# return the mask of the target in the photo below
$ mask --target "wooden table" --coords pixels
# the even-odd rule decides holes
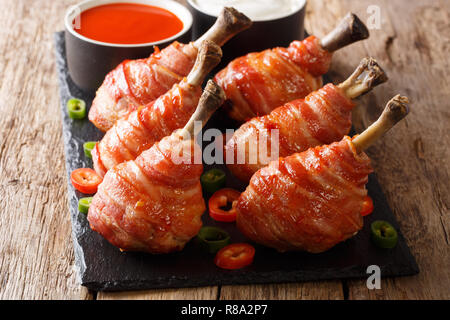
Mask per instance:
[[[363,56],[373,55],[388,72],[391,81],[362,98],[354,114],[355,127],[360,131],[375,120],[385,102],[396,93],[408,95],[413,102],[411,115],[369,151],[377,175],[421,270],[418,276],[382,280],[382,290],[367,290],[365,280],[337,281],[291,284],[233,286],[112,293],[92,292],[79,285],[75,271],[66,188],[66,180],[58,90],[53,51],[53,32],[63,29],[63,15],[67,7],[78,1],[0,0],[0,112],[0,299],[7,299],[299,299],[450,299],[450,252],[449,248],[450,218],[449,140],[450,62],[450,2],[434,0],[381,0],[309,0],[305,27],[309,32],[321,36],[331,29],[337,20],[350,10],[357,14],[365,21],[369,19],[368,6],[375,5],[381,9],[381,29],[372,29],[370,39],[340,51],[335,55],[331,74],[334,81],[339,81],[349,74]]]

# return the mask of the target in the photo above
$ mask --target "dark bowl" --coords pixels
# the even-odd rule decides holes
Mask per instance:
[[[120,63],[124,60],[129,59],[135,59],[148,57],[154,50],[154,45],[163,48],[176,40],[183,43],[188,43],[191,39],[192,16],[187,8],[176,2],[168,0],[135,0],[131,1],[117,0],[88,0],[71,7],[66,13],[65,20],[65,38],[67,62],[70,75],[74,83],[84,91],[88,93],[94,93],[102,83],[106,75]],[[163,8],[175,14],[183,23],[183,29],[175,35],[169,38],[156,42],[137,44],[116,44],[97,41],[85,37],[81,35],[74,30],[74,19],[83,11],[100,5],[114,3],[122,3],[124,2],[146,4]]]
[[[223,50],[224,56],[218,69],[223,67],[235,58],[245,55],[251,52],[258,52],[269,48],[280,47],[286,47],[294,40],[304,40],[304,20],[306,8],[306,0],[299,0],[298,10],[289,14],[275,19],[259,20],[253,20],[253,25],[248,29],[238,34],[223,46]],[[192,31],[193,39],[197,39],[211,27],[217,17],[204,12],[191,0],[187,0],[188,6],[193,16],[194,20]]]

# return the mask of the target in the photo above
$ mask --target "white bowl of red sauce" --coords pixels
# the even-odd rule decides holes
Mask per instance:
[[[87,0],[69,8],[66,13],[65,20],[65,36],[66,54],[69,73],[74,83],[86,92],[94,92],[102,83],[107,73],[113,69],[125,59],[135,59],[148,57],[154,50],[155,46],[162,48],[175,41],[186,43],[191,40],[192,16],[188,9],[173,0]]]

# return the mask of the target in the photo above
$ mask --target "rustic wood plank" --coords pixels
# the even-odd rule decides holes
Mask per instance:
[[[98,300],[191,300],[189,299],[198,300],[214,300],[217,298],[218,290],[218,286],[213,286],[209,287],[192,288],[170,289],[147,290],[141,291],[117,292],[98,292],[97,297]]]
[[[355,111],[354,124],[359,132],[375,120],[385,102],[396,93],[407,95],[413,101],[411,115],[368,152],[373,161],[373,165],[391,207],[400,223],[403,232],[418,262],[421,272],[418,276],[382,280],[382,290],[368,290],[365,281],[351,281],[347,282],[349,299],[448,299],[450,295],[450,270],[444,267],[450,260],[449,239],[450,222],[449,207],[450,199],[448,193],[450,186],[448,161],[449,157],[449,119],[448,102],[450,98],[448,57],[450,45],[449,2],[443,1],[343,1],[309,1],[310,12],[321,17],[321,22],[350,10],[368,19],[367,9],[369,5],[378,5],[381,10],[381,30],[371,30],[371,39],[335,54],[332,76],[339,81],[349,73],[360,58],[369,54],[375,57],[386,70],[390,78],[389,83],[364,97]]]
[[[449,169],[447,160],[449,156],[449,114],[447,106],[449,99],[448,53],[449,49],[449,2],[436,0],[428,1],[313,0],[308,2],[306,26],[309,31],[319,36],[325,34],[339,17],[351,10],[366,18],[368,5],[379,5],[382,13],[382,29],[372,31],[371,39],[338,52],[333,60],[332,77],[338,82],[350,73],[361,57],[370,53],[386,68],[390,76],[390,82],[362,99],[354,117],[356,129],[361,130],[373,121],[384,103],[397,92],[410,96],[414,103],[412,114],[369,152],[379,179],[389,202],[400,222],[402,230],[418,261],[421,271],[419,276],[382,280],[382,290],[368,291],[364,281],[347,281],[349,299],[450,299],[450,271],[446,267],[449,256]],[[0,169],[1,241],[6,245],[0,246],[0,299],[88,299],[93,297],[77,281],[70,233],[71,229],[67,205],[66,186],[57,84],[53,63],[52,33],[63,28],[62,17],[67,6],[78,1],[14,1],[0,0],[0,18],[9,28],[0,29]],[[224,286],[220,292],[221,299],[340,299],[344,297],[341,283],[337,281],[315,283],[242,286]],[[125,293],[98,293],[98,299],[178,299],[191,298],[214,299],[218,296],[217,287],[194,289],[159,290]]]
[[[341,281],[323,281],[321,282],[311,282],[303,283],[281,284],[253,285],[227,286],[222,286],[220,293],[220,299],[225,300],[300,300],[336,300],[344,298]]]
[[[69,1],[14,1],[0,0],[0,19],[6,27],[0,29],[0,194],[0,206],[2,210],[0,217],[0,287],[0,299],[89,299],[93,296],[84,288],[80,286],[74,268],[74,257],[72,247],[71,229],[66,192],[66,177],[64,161],[57,79],[55,75],[53,53],[53,31],[62,28],[62,15]]]

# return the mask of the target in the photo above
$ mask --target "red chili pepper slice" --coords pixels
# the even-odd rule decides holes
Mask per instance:
[[[236,208],[237,200],[241,194],[238,191],[230,188],[225,188],[215,192],[209,200],[208,204],[209,206],[209,213],[212,218],[217,221],[226,222],[232,222],[236,220]],[[231,202],[231,207],[228,211],[220,208],[224,207]]]
[[[71,181],[75,189],[83,193],[88,194],[93,194],[97,192],[98,185],[102,182],[102,178],[92,169],[88,168],[80,168],[75,170],[71,174]]]
[[[218,267],[231,270],[238,269],[242,268],[251,264],[253,261],[255,253],[255,248],[247,243],[236,243],[227,246],[219,250],[215,257],[214,262]]]
[[[361,211],[361,215],[364,216],[366,216],[372,213],[374,209],[373,201],[371,197],[370,196],[366,196],[364,199],[363,204]]]

